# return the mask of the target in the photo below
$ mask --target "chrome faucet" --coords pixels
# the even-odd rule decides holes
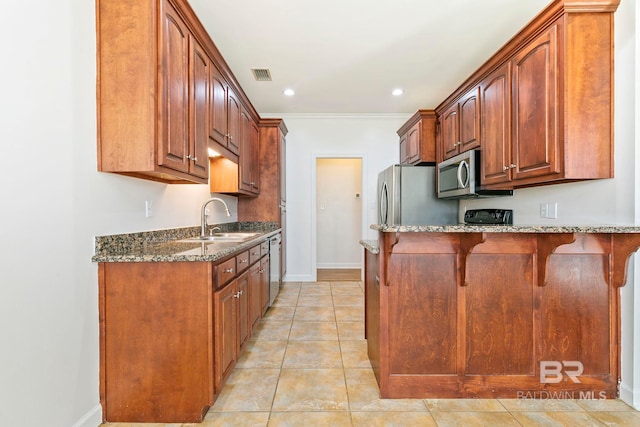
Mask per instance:
[[[203,203],[201,210],[201,237],[205,237],[206,235],[207,221],[206,208],[208,204],[214,201],[217,201],[223,204],[226,212],[226,216],[230,218],[231,214],[227,205],[224,200],[215,197],[209,199]]]

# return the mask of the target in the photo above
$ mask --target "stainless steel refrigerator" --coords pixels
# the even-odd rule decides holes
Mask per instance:
[[[445,225],[458,223],[458,200],[437,199],[436,182],[436,166],[428,166],[392,165],[380,173],[378,179],[378,223],[385,225]]]

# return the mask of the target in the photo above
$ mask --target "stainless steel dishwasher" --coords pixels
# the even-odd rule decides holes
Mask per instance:
[[[270,289],[269,306],[271,306],[279,292],[281,281],[280,261],[281,253],[281,234],[279,233],[269,239],[270,273]]]

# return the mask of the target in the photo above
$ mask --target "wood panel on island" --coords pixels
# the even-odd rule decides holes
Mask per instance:
[[[368,352],[383,398],[516,398],[524,393],[538,395],[542,392],[570,395],[596,393],[595,398],[617,398],[620,373],[620,322],[619,287],[625,284],[628,259],[640,246],[640,232],[625,233],[589,233],[401,232],[379,232],[380,254],[366,254],[365,317]],[[544,382],[540,364],[545,361],[577,361],[583,369],[578,377],[580,381]]]

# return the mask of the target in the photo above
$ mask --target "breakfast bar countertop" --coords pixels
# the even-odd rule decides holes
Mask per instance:
[[[383,232],[416,232],[439,233],[477,233],[481,232],[498,233],[587,233],[591,234],[606,233],[640,233],[640,225],[583,225],[579,226],[569,225],[470,225],[466,224],[444,225],[395,225],[373,224],[369,228]]]

